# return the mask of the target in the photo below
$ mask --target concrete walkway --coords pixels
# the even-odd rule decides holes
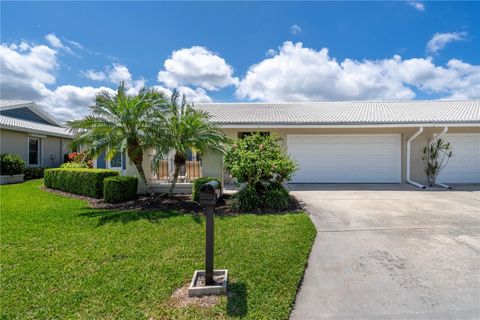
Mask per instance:
[[[309,264],[290,319],[480,319],[480,186],[459,186],[453,191],[423,191],[407,185],[292,185],[293,194],[305,203],[318,232],[309,260]]]

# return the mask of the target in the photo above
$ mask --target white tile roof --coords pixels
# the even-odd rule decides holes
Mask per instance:
[[[1,99],[0,102],[0,108],[15,106],[30,104],[31,104],[35,103],[33,101],[23,100],[5,100]]]
[[[292,102],[270,103],[197,103],[197,107],[210,113],[214,122],[223,125],[308,125],[339,125],[412,124],[446,124],[450,123],[461,124],[475,123],[480,125],[480,100],[460,100],[456,101],[440,100],[412,100],[408,101],[367,101],[325,102]]]
[[[28,121],[6,116],[0,115],[0,128],[4,129],[8,129],[28,132],[46,135],[57,136],[68,138],[72,138],[73,134],[69,133],[68,129],[61,127]]]

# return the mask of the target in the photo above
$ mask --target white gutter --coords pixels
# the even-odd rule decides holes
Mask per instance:
[[[411,171],[410,169],[411,165],[410,166],[411,158],[411,142],[418,136],[423,132],[423,127],[419,127],[418,131],[412,136],[407,140],[407,152],[406,159],[407,157],[406,170],[406,179],[407,183],[411,184],[422,189],[423,189],[427,188],[423,185],[410,179]]]
[[[444,134],[448,132],[449,128],[450,127],[444,127],[444,130],[443,128],[442,132],[435,134],[432,138],[429,143],[432,143],[435,139],[439,138],[444,135]]]
[[[429,143],[431,143],[435,140],[441,137],[448,132],[449,128],[450,127],[444,127],[444,130],[443,128],[442,132],[435,134],[432,139],[431,139]],[[449,189],[451,189],[451,187],[445,184],[438,182],[436,182],[437,185],[444,188]]]

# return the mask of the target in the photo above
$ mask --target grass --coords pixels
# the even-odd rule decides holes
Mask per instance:
[[[161,211],[156,212],[100,211],[89,208],[85,201],[60,196],[40,189],[42,180],[35,180],[20,184],[0,187],[1,207],[1,252],[0,319],[208,319],[212,318],[285,319],[289,316],[315,234],[315,229],[306,214],[296,213],[277,215],[242,215],[231,217],[216,217],[215,268],[229,268],[231,296],[221,298],[218,304],[209,309],[196,307],[175,308],[167,301],[175,290],[191,280],[194,269],[203,269],[204,247],[204,218],[195,215]]]

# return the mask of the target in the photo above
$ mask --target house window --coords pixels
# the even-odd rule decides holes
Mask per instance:
[[[109,168],[114,169],[122,169],[122,163],[123,159],[122,154],[121,152],[117,152],[110,160],[109,164]]]
[[[242,139],[247,136],[249,136],[255,133],[259,133],[260,135],[265,137],[270,135],[270,132],[238,132],[238,138]]]
[[[28,154],[29,152],[28,159],[28,164],[33,166],[37,166],[40,165],[40,139],[38,138],[29,138],[28,141]]]

